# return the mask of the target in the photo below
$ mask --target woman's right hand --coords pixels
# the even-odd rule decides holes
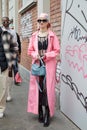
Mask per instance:
[[[36,57],[36,60],[40,60],[40,56],[39,53]]]

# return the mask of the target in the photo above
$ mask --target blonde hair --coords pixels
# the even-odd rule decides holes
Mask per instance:
[[[47,29],[51,27],[51,25],[49,21],[49,18],[47,13],[41,13],[38,18],[37,20],[41,18],[43,18],[47,20],[48,21],[47,28]],[[40,29],[39,27],[38,30]]]

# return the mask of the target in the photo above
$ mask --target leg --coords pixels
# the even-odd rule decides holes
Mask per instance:
[[[48,127],[50,122],[50,115],[48,103],[47,95],[46,82],[43,84],[44,77],[41,77],[39,81],[40,81],[40,86],[42,90],[42,94],[40,91],[39,94],[39,104],[40,112],[42,113],[40,117],[42,117],[41,120],[42,118],[42,122],[44,122],[44,127]],[[42,105],[45,106],[45,112],[44,119],[43,121],[43,116]]]
[[[45,112],[44,123],[44,127],[48,127],[50,122],[50,116],[49,107],[47,106],[45,106]]]
[[[3,117],[6,106],[7,90],[7,81],[8,83],[7,78],[7,74],[8,70],[7,70],[2,73],[0,73],[0,118],[2,118]]]
[[[43,93],[39,91],[39,105],[38,109],[39,117],[38,119],[41,124],[43,121],[43,112],[42,103],[42,99]],[[42,90],[43,87],[42,84],[43,86],[42,82],[42,80],[43,82],[42,77],[39,78],[39,83]]]
[[[13,77],[7,77],[8,82],[7,83],[8,88],[7,89],[7,100],[6,101],[8,102],[12,100],[11,94],[11,90],[13,82]]]
[[[43,121],[43,112],[42,105],[39,105],[39,111],[38,109],[39,113],[39,118],[38,119],[41,124]]]
[[[50,122],[50,113],[48,104],[47,93],[46,84],[44,85],[43,94],[43,104],[45,108],[44,123],[44,127],[48,127]]]

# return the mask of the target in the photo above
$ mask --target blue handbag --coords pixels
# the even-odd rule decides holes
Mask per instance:
[[[46,74],[46,69],[44,64],[42,60],[43,59],[40,59],[41,63],[41,66],[37,64],[36,63],[32,64],[31,70],[31,74],[35,76],[45,76]]]

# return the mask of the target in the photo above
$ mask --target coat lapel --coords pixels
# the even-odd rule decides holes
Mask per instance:
[[[49,52],[51,50],[52,46],[52,41],[54,36],[53,32],[49,31],[48,34],[48,47],[47,52]]]
[[[34,46],[36,51],[38,54],[38,32],[35,32],[37,33],[33,36]]]

